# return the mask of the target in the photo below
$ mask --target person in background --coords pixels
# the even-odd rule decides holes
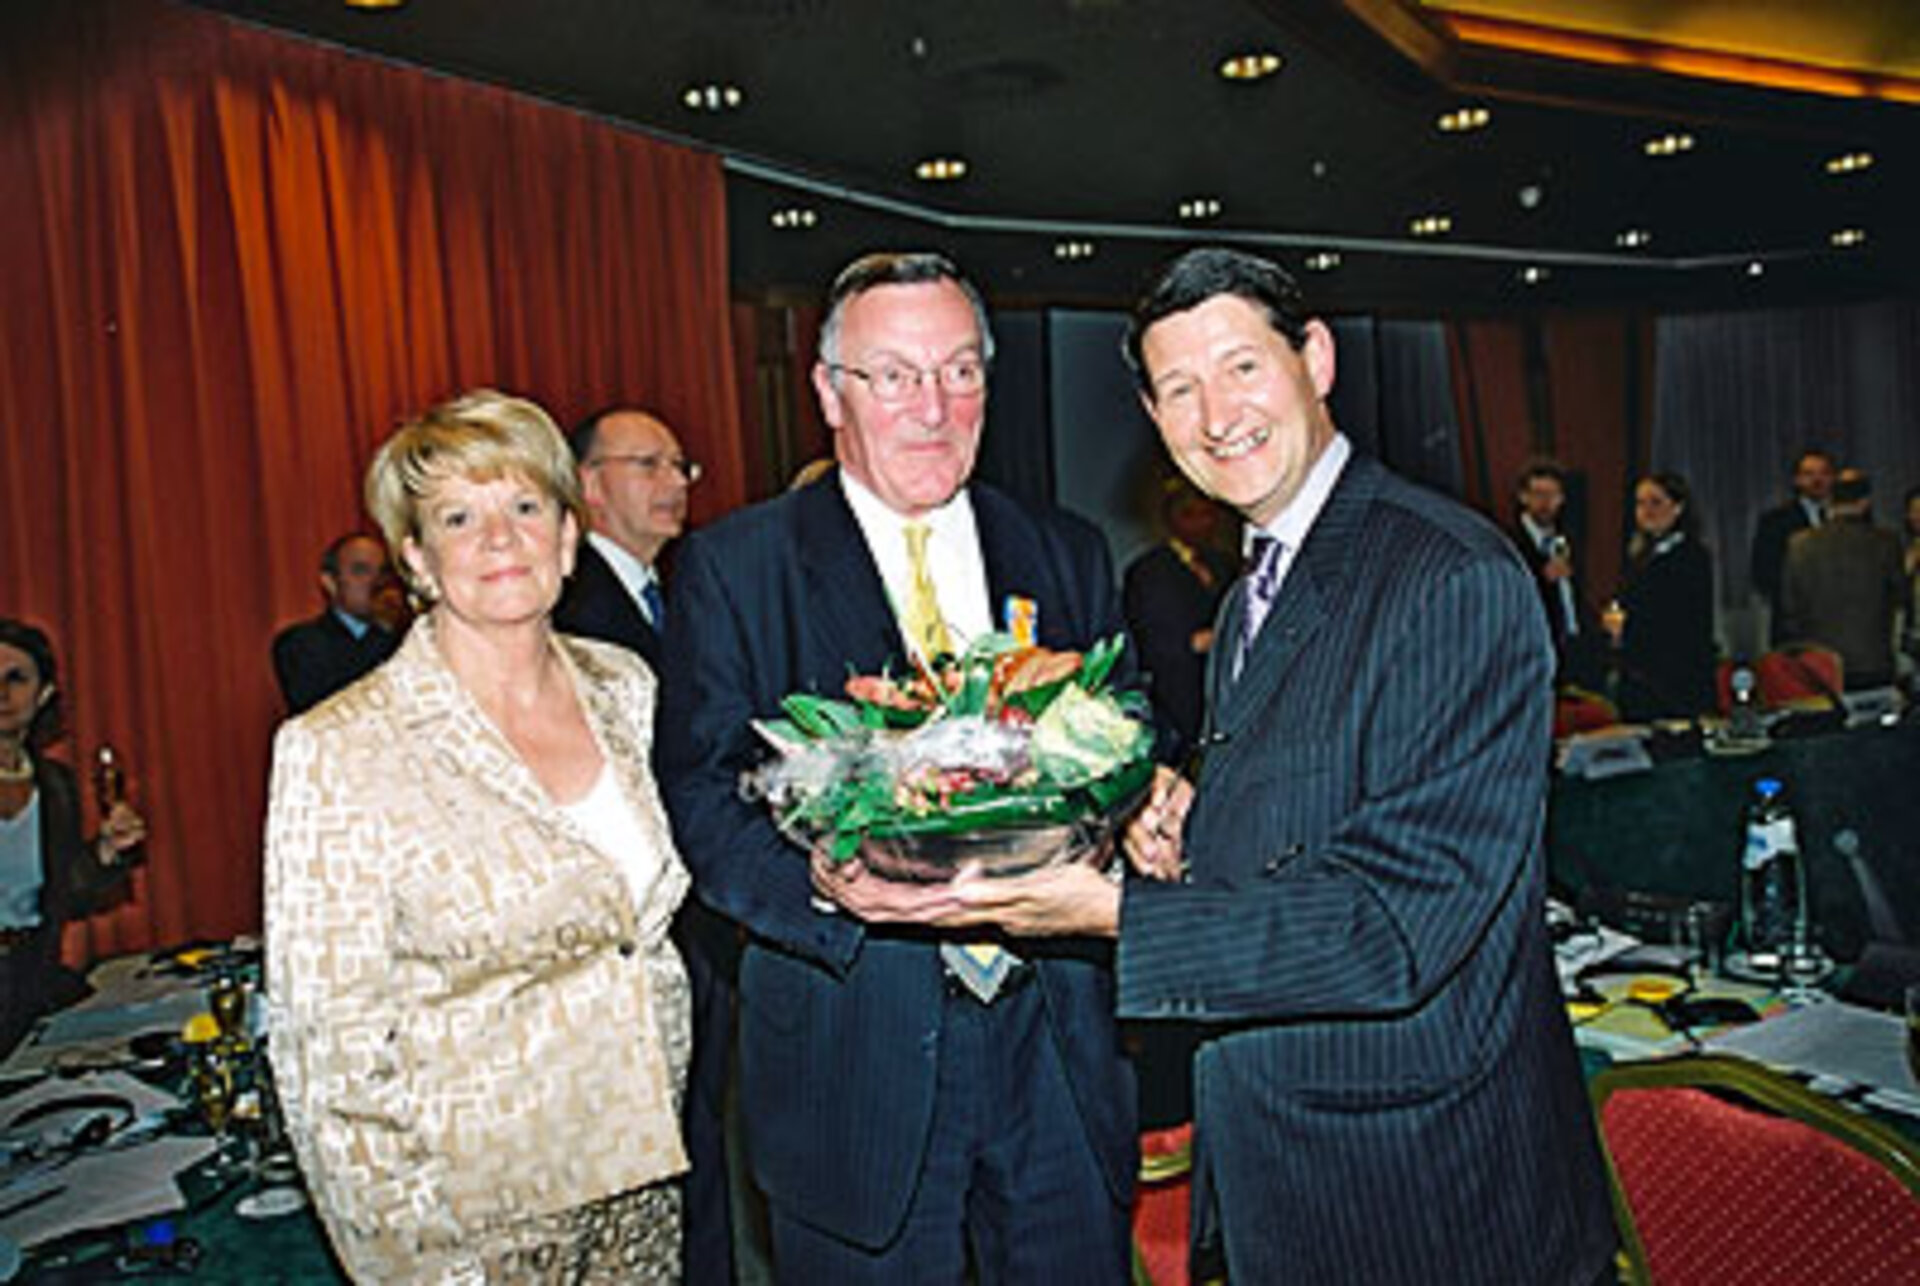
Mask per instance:
[[[1793,476],[1794,496],[1787,503],[1760,514],[1751,546],[1750,581],[1753,589],[1763,597],[1770,610],[1770,638],[1774,644],[1785,641],[1781,594],[1788,540],[1797,532],[1818,526],[1826,520],[1826,509],[1835,475],[1835,459],[1822,449],[1808,448],[1797,458]]]
[[[483,389],[438,406],[400,428],[379,450],[367,475],[366,502],[425,609],[392,660],[332,700],[282,725],[275,739],[266,840],[265,909],[271,1060],[295,1152],[330,1240],[354,1280],[372,1283],[550,1280],[617,1283],[678,1281],[683,1150],[678,1123],[690,1035],[687,980],[667,927],[688,886],[649,767],[655,679],[630,651],[555,633],[549,616],[577,547],[580,501],[573,459],[554,424],[534,403]]]
[[[1628,719],[1691,718],[1715,708],[1713,613],[1714,576],[1711,556],[1696,538],[1697,525],[1686,480],[1675,473],[1654,473],[1639,480],[1634,489],[1634,533],[1629,542],[1625,578],[1616,603],[1603,622],[1616,647],[1620,669],[1620,706]]]
[[[618,405],[589,415],[569,435],[588,519],[588,531],[554,613],[554,626],[563,632],[620,645],[641,656],[658,677],[666,609],[660,563],[665,548],[685,530],[690,489],[701,477],[701,467],[685,455],[678,437],[658,415]],[[672,934],[687,966],[692,990],[694,1044],[682,1124],[691,1167],[684,1186],[684,1279],[688,1286],[728,1286],[732,1278],[733,1245],[724,1115],[732,1024],[732,980],[738,952],[731,924],[689,897],[676,916]]]
[[[1123,600],[1131,638],[1139,649],[1141,668],[1148,674],[1154,710],[1162,727],[1178,736],[1168,750],[1177,756],[1198,746],[1204,710],[1204,672],[1212,643],[1215,614],[1236,571],[1236,561],[1217,544],[1222,515],[1220,508],[1183,479],[1170,478],[1161,486],[1160,517],[1167,539],[1138,557],[1127,569],[1123,584]]]
[[[61,729],[61,699],[56,658],[48,636],[36,627],[11,618],[0,618],[0,1055],[12,1049],[59,994],[61,929],[68,920],[93,912],[119,893],[146,833],[144,820],[123,798],[109,805],[97,837],[84,837],[80,789],[73,769],[44,753]]]
[[[959,891],[969,910],[1014,931],[1116,934],[1120,1015],[1211,1024],[1194,1064],[1194,1249],[1223,1248],[1225,1277],[1235,1283],[1393,1284],[1466,1283],[1590,1286],[1613,1281],[1614,1228],[1603,1167],[1547,937],[1544,833],[1553,656],[1530,578],[1503,534],[1476,514],[1393,475],[1338,432],[1326,403],[1335,378],[1335,340],[1279,266],[1236,250],[1201,248],[1176,259],[1152,280],[1134,310],[1125,350],[1169,454],[1202,491],[1228,502],[1247,520],[1256,552],[1224,611],[1210,669],[1212,741],[1194,782],[1165,770],[1127,836],[1128,854],[1145,878],[1116,885],[1084,865],[967,883]]]
[[[1128,1206],[1137,1159],[1134,1089],[1113,1018],[1109,953],[1095,941],[1007,944],[933,932],[924,923],[950,904],[946,886],[893,883],[853,859],[841,867],[797,847],[777,830],[765,806],[741,797],[740,775],[766,755],[750,721],[776,715],[790,692],[839,693],[850,673],[899,673],[1017,619],[1030,619],[1039,645],[1080,651],[1125,629],[1105,540],[1093,526],[1056,510],[1031,508],[971,478],[986,418],[992,339],[979,293],[944,256],[915,253],[868,255],[845,268],[830,290],[812,380],[840,467],[810,485],[745,509],[690,535],[679,550],[662,698],[659,770],[675,829],[702,897],[749,933],[740,970],[740,1095],[749,1165],[770,1206],[774,1273],[793,1286],[917,1283],[1117,1283],[1129,1278]]]
[[[664,548],[684,531],[690,487],[700,479],[700,466],[686,457],[674,432],[658,417],[636,408],[614,407],[589,416],[570,435],[588,518],[587,537],[553,618],[562,632],[618,643],[640,654],[657,673],[665,609],[659,561]]]
[[[1871,479],[1860,469],[1846,468],[1838,474],[1831,491],[1826,523],[1794,534],[1788,545],[1782,596],[1786,640],[1817,643],[1840,654],[1845,689],[1851,691],[1887,686],[1894,682],[1898,622],[1910,592],[1900,537],[1871,522]]]
[[[1582,595],[1575,547],[1563,524],[1567,496],[1566,475],[1559,465],[1543,460],[1527,466],[1516,484],[1516,514],[1510,534],[1532,572],[1555,649],[1557,681],[1591,688],[1597,686],[1599,677],[1594,640],[1596,625]]]
[[[1904,613],[1903,650],[1906,658],[1909,684],[1916,694],[1920,694],[1920,485],[1908,489],[1903,499],[1903,564],[1908,584]]]
[[[328,605],[318,616],[282,630],[271,644],[274,669],[290,715],[301,714],[384,662],[395,650],[399,637],[382,622],[377,596],[381,585],[390,575],[385,551],[377,537],[355,531],[336,538],[323,553],[319,581]]]

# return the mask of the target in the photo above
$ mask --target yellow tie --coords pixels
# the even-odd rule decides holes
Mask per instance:
[[[903,528],[908,553],[910,582],[904,616],[901,623],[908,638],[927,661],[952,651],[951,640],[941,612],[935,587],[929,569],[926,555],[930,529],[925,523],[909,522]]]

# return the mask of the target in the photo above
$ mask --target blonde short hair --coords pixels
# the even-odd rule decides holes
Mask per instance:
[[[406,568],[403,543],[421,536],[422,503],[436,483],[453,477],[485,482],[509,475],[524,478],[575,518],[584,530],[584,509],[574,460],[561,431],[537,403],[490,389],[476,389],[440,404],[404,423],[380,448],[367,470],[364,501],[399,567]]]

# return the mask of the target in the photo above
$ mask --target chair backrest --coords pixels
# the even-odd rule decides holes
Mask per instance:
[[[1837,705],[1844,690],[1844,663],[1838,651],[1818,644],[1804,643],[1784,645],[1759,657],[1754,666],[1762,703],[1771,708],[1803,708],[1826,709]]]
[[[1704,1055],[1610,1068],[1593,1078],[1592,1093],[1613,1182],[1615,1210],[1635,1280],[1674,1286],[1863,1286],[1920,1281],[1920,1148],[1890,1128],[1848,1110],[1759,1065],[1723,1056]]]
[[[1603,695],[1568,685],[1556,693],[1554,724],[1554,736],[1558,739],[1581,732],[1592,731],[1611,726],[1620,722],[1617,707]]]

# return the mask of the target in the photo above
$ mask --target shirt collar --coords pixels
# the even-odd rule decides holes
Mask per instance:
[[[588,532],[587,540],[601,554],[629,594],[637,601],[641,601],[644,589],[658,579],[655,569],[610,538],[599,532]]]
[[[844,494],[870,544],[877,544],[876,537],[885,536],[892,543],[899,543],[901,531],[911,522],[921,522],[929,528],[931,541],[941,542],[973,532],[973,516],[967,488],[963,487],[943,505],[911,518],[896,512],[847,470],[843,468],[836,471]]]
[[[1529,513],[1522,511],[1519,516],[1520,524],[1536,548],[1543,547],[1544,543],[1557,532],[1557,527],[1539,524]]]
[[[1341,433],[1337,432],[1310,469],[1298,492],[1272,521],[1262,527],[1248,527],[1246,548],[1250,553],[1254,536],[1263,532],[1277,539],[1291,552],[1299,549],[1330,495],[1352,453],[1351,442]]]
[[[353,615],[336,606],[331,608],[332,613],[355,640],[363,638],[374,626],[372,622]]]

